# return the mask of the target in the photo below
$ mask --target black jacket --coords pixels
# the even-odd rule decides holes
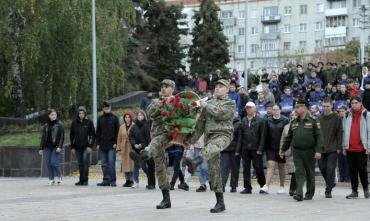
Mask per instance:
[[[362,95],[363,106],[369,111],[370,111],[370,89],[365,89]]]
[[[108,150],[112,148],[114,144],[117,144],[117,140],[119,128],[120,126],[118,117],[116,116],[112,113],[104,113],[103,115],[99,117],[97,122],[96,139],[96,144],[99,145],[101,150]]]
[[[250,127],[249,124],[247,116],[243,118],[240,126],[238,132],[238,139],[236,152],[242,155],[242,157],[245,155],[247,150],[258,150],[263,151],[263,147],[264,125],[265,124],[264,119],[260,117],[257,115],[252,119]]]
[[[140,151],[141,150],[148,146],[151,140],[150,133],[150,127],[148,123],[144,120],[143,122],[139,122],[137,121],[132,127],[129,134],[129,140],[133,150],[134,150],[139,153]],[[141,149],[137,149],[135,148],[135,144],[141,144],[142,146],[142,148]]]
[[[74,120],[72,123],[70,131],[70,138],[71,148],[74,149],[84,149],[88,147],[92,148],[94,144],[95,140],[95,129],[92,121],[86,118],[81,121],[78,119]]]
[[[228,147],[221,152],[230,152],[235,151],[237,146],[238,140],[238,131],[241,124],[241,122],[240,118],[234,118],[233,124],[234,130],[233,135],[233,139]]]
[[[63,148],[64,138],[64,128],[62,122],[58,120],[57,120],[53,122],[47,122],[43,127],[42,136],[40,145],[40,149],[49,148]]]
[[[278,119],[274,119],[273,117],[269,117],[265,122],[265,126],[264,141],[263,147],[267,150],[278,150],[280,147],[280,142],[282,133],[284,129],[285,125],[289,124],[289,122],[288,118],[282,116]]]

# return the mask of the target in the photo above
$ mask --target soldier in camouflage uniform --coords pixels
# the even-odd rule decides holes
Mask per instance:
[[[204,133],[205,146],[201,151],[200,156],[193,159],[185,159],[184,164],[188,166],[190,172],[193,173],[196,167],[204,161],[208,161],[211,185],[216,195],[217,202],[214,208],[209,211],[212,213],[217,213],[225,210],[225,206],[223,198],[223,189],[221,177],[220,162],[220,152],[229,146],[233,137],[233,122],[234,114],[236,111],[236,107],[235,102],[228,98],[228,93],[230,86],[229,82],[225,80],[219,80],[216,84],[214,93],[215,97],[207,102],[203,108],[195,128],[195,132],[188,138],[188,143],[194,144]]]
[[[172,139],[167,133],[164,122],[163,122],[160,109],[160,104],[161,106],[163,100],[170,99],[172,98],[175,87],[175,83],[171,80],[166,79],[161,82],[161,90],[162,98],[153,100],[147,109],[147,113],[152,121],[151,135],[152,139],[149,145],[145,149],[140,152],[140,156],[136,155],[133,151],[130,155],[133,160],[146,160],[152,157],[155,163],[155,170],[158,181],[159,187],[162,191],[163,199],[160,204],[155,207],[158,209],[162,209],[171,208],[170,196],[169,192],[170,186],[167,175],[167,169],[165,157],[165,150],[169,147],[169,143]]]

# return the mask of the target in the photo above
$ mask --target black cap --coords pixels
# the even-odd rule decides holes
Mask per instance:
[[[305,106],[308,107],[309,106],[307,101],[302,99],[298,99],[295,104],[295,107],[301,106]]]
[[[104,101],[102,104],[102,108],[106,107],[110,107],[110,105],[108,101]]]
[[[297,64],[296,67],[298,68],[299,67],[303,68],[304,67],[300,64]]]

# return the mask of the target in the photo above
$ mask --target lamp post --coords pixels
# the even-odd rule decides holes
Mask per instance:
[[[93,98],[93,121],[96,128],[97,125],[97,91],[96,72],[96,28],[95,9],[95,0],[92,0],[92,70],[93,78],[92,76],[93,84],[92,90]]]

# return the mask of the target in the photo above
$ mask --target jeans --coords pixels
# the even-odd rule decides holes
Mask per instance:
[[[360,180],[362,185],[364,189],[368,188],[369,182],[368,183],[367,163],[368,158],[365,152],[358,153],[352,152],[348,152],[347,150],[347,156],[349,167],[351,182],[352,191],[357,192],[358,190],[359,181],[358,177],[360,177]]]
[[[241,157],[243,157],[243,172],[244,184],[244,188],[248,190],[252,190],[251,181],[251,162],[253,163],[253,167],[256,171],[257,181],[261,188],[262,187],[266,184],[265,174],[264,176],[263,160],[262,155],[258,155],[256,150],[247,150],[245,154]]]
[[[240,158],[239,156],[235,156],[235,151],[231,151],[229,152],[221,152],[220,161],[221,171],[222,181],[223,187],[225,187],[230,173],[231,173],[230,186],[232,188],[237,188],[238,184],[239,173],[240,163]]]
[[[115,165],[116,159],[116,150],[113,148],[106,150],[100,150],[100,155],[102,167],[103,177],[103,183],[115,184],[116,182],[116,169]]]
[[[80,178],[80,182],[88,182],[88,178],[90,161],[90,153],[85,149],[76,149],[76,157],[78,161]]]
[[[346,156],[343,155],[343,153],[340,153],[338,156],[338,166],[340,179],[340,182],[348,182],[350,180],[349,173],[349,169],[347,160]]]
[[[173,185],[176,183],[177,178],[179,178],[180,182],[180,183],[184,183],[184,176],[181,169],[181,161],[183,153],[184,152],[177,152],[175,153],[169,154],[169,164],[173,166],[173,171],[174,171],[170,184]]]
[[[54,180],[55,177],[61,177],[62,175],[60,164],[61,159],[61,155],[60,151],[59,153],[56,152],[56,148],[50,148],[46,147],[44,150],[44,153],[46,165],[48,170],[48,174],[49,180]]]
[[[326,190],[327,192],[331,192],[332,188],[334,188],[335,184],[335,171],[337,164],[337,159],[338,157],[337,152],[333,152],[329,153],[323,153],[321,159],[317,162],[319,162],[319,167],[322,174],[324,178],[326,185]]]
[[[209,179],[208,166],[208,164],[205,160],[204,162],[200,164],[197,168],[198,172],[198,177],[201,185],[205,185],[207,180]],[[200,156],[201,148],[194,148],[194,157]]]
[[[154,167],[155,167],[153,159],[149,159],[151,160],[141,161],[139,165],[134,164],[133,174],[133,178],[134,182],[139,183],[139,171],[141,167],[148,179],[148,185],[153,186],[155,185],[155,174],[154,176],[155,171]]]

